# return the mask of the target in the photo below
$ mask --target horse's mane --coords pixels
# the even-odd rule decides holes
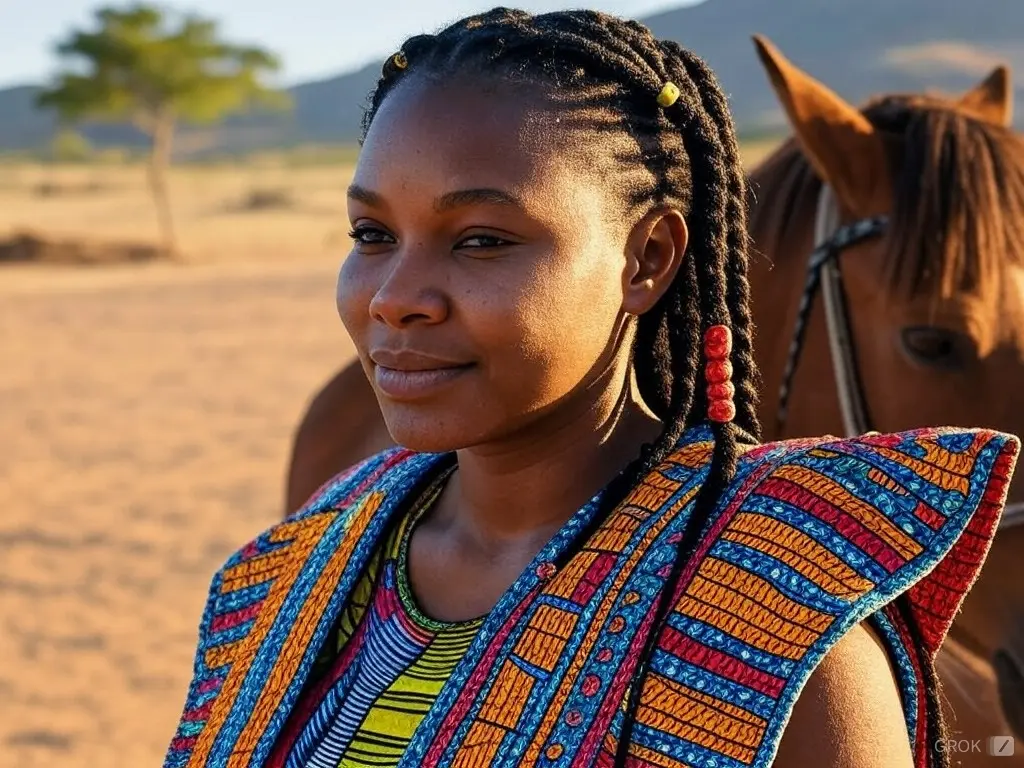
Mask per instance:
[[[937,99],[923,96],[884,96],[869,103],[862,111],[877,129],[899,138],[889,156],[894,198],[888,231],[890,246],[888,286],[907,295],[950,295],[963,290],[991,297],[1001,284],[1006,264],[1024,265],[1024,141],[1011,131],[974,118]],[[805,258],[808,254],[782,254],[782,244],[793,239],[803,227],[811,226],[821,183],[792,137],[750,174],[752,199],[750,230],[758,250],[771,251],[778,259]]]

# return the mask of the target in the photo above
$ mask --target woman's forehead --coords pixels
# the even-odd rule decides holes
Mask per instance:
[[[565,122],[540,89],[467,78],[445,82],[420,77],[397,87],[380,107],[369,130],[360,155],[354,181],[360,188],[376,190],[422,187],[449,190],[486,188],[503,189],[514,195],[540,197],[565,194],[565,185],[580,185],[581,164],[573,161],[586,151],[577,137],[563,128]]]

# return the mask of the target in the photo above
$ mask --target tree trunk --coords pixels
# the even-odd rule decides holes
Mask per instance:
[[[167,181],[168,171],[170,166],[175,123],[173,114],[168,112],[157,115],[152,124],[152,148],[148,171],[149,184],[155,203],[163,245],[172,258],[179,258],[179,254]]]

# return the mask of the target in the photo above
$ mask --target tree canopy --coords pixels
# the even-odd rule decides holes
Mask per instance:
[[[60,74],[54,87],[40,93],[39,106],[55,108],[65,121],[71,122],[83,119],[128,120],[152,135],[158,121],[168,118],[197,123],[211,123],[230,113],[261,105],[278,109],[289,104],[286,94],[263,85],[260,78],[279,69],[277,57],[259,47],[232,45],[219,39],[216,22],[186,14],[173,26],[167,13],[157,6],[138,4],[123,8],[101,8],[95,14],[97,29],[90,31],[75,30],[56,48],[59,56],[78,65]]]

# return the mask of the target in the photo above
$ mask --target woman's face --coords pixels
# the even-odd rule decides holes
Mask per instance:
[[[589,150],[560,128],[553,113],[521,86],[490,86],[474,79],[442,83],[413,75],[386,98],[365,140],[349,193],[348,212],[357,241],[339,273],[337,308],[374,388],[391,435],[399,443],[419,451],[448,451],[512,439],[564,422],[566,412],[585,412],[604,396],[608,369],[625,364],[621,348],[627,312],[634,311],[630,284],[642,278],[629,255],[631,234],[616,198],[605,190],[614,180],[585,171],[579,156]]]

